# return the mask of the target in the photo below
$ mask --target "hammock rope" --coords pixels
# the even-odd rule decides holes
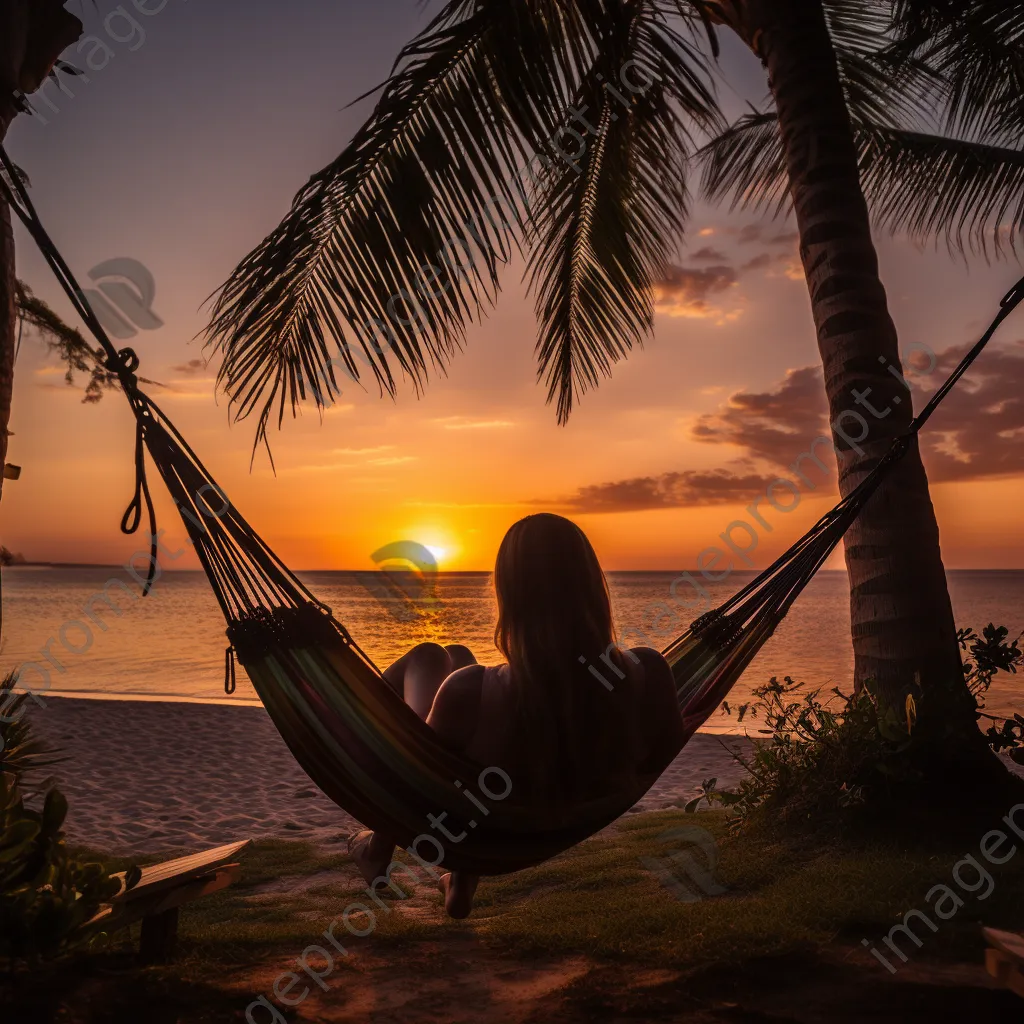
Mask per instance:
[[[657,780],[638,778],[629,793],[598,794],[565,806],[540,806],[511,792],[480,813],[478,799],[467,800],[474,784],[485,796],[487,769],[451,752],[390,686],[340,622],[279,559],[229,501],[191,447],[151,397],[139,388],[137,353],[112,344],[65,261],[44,228],[17,169],[0,146],[0,194],[25,226],[104,354],[106,369],[117,377],[136,419],[134,494],[120,525],[125,534],[137,533],[144,520],[149,526],[151,564],[143,593],[150,592],[158,571],[157,517],[146,473],[146,451],[169,491],[228,624],[225,663],[225,691],[235,692],[237,658],[293,755],[318,787],[358,820],[393,837],[405,847],[431,841],[439,865],[483,874],[498,874],[537,864],[588,837],[627,811]],[[1004,320],[1024,299],[1024,277],[1006,295],[991,325],[899,438],[857,486],[778,559],[718,608],[700,617],[663,651],[673,670],[686,741],[709,718],[749,664],[946,395],[978,357]],[[427,824],[447,817],[448,835],[464,831],[462,839],[443,847]]]

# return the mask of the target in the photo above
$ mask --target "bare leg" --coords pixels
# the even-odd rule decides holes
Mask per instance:
[[[384,678],[416,713],[421,719],[426,720],[440,686],[452,671],[477,662],[468,647],[458,644],[445,647],[432,643],[423,643],[413,648],[383,672]],[[369,884],[382,875],[393,857],[395,843],[391,838],[372,832],[368,837],[353,845],[351,852],[354,861]]]
[[[477,662],[469,648],[462,645],[451,645],[446,647],[433,643],[424,643],[416,646],[382,673],[385,679],[417,714],[423,720],[427,719],[436,693],[447,676],[457,669]]]
[[[439,886],[445,897],[445,906],[448,916],[457,919],[467,918],[471,911],[473,899],[481,876],[458,871],[443,874],[439,880]]]
[[[470,649],[464,645],[460,644],[445,645],[445,650],[448,654],[451,662],[451,671],[453,672],[461,668],[477,664],[477,660]]]

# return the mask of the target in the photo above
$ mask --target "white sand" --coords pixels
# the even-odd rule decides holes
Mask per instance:
[[[53,772],[71,807],[65,829],[70,840],[101,851],[125,855],[190,851],[246,838],[301,838],[321,845],[340,844],[358,827],[356,821],[317,790],[291,755],[263,708],[178,703],[48,698],[45,709],[32,705],[28,713],[38,736],[59,748],[68,759]],[[697,734],[635,810],[648,810],[683,804],[693,796],[702,779],[717,775],[720,789],[735,783],[744,773],[718,737]],[[735,749],[748,750],[747,740],[728,738]]]

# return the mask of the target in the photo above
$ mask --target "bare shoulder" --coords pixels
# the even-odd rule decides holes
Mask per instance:
[[[675,694],[675,686],[670,666],[662,654],[651,647],[634,647],[629,652],[644,669],[645,689],[663,689],[667,686]]]
[[[650,762],[659,772],[675,758],[682,746],[684,735],[675,682],[669,664],[661,653],[649,647],[637,647],[630,652],[644,669],[644,682],[640,700],[648,738]]]
[[[461,749],[468,745],[474,735],[479,718],[482,687],[485,669],[480,665],[469,665],[455,671],[444,680],[435,697],[427,722],[437,733],[454,746]]]

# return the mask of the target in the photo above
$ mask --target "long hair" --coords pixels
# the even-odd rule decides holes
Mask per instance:
[[[635,762],[636,705],[621,651],[615,647],[611,605],[605,578],[590,542],[576,524],[560,516],[544,513],[526,517],[510,527],[499,548],[493,576],[499,612],[494,642],[508,662],[517,694],[522,737],[529,737],[521,790],[556,804],[602,793],[614,781],[629,775]],[[530,755],[534,749],[555,753],[555,764]],[[591,665],[607,680],[592,674]]]

